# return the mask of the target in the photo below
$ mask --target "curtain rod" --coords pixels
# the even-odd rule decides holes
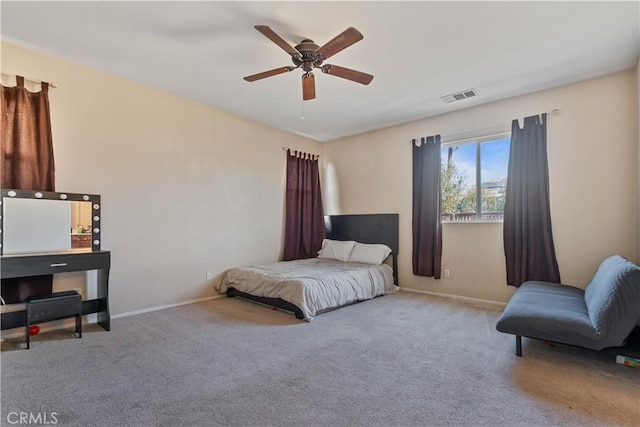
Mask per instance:
[[[502,126],[508,126],[512,123],[500,123],[495,125],[478,128],[470,129],[462,131],[450,132],[451,133],[442,134],[440,138],[449,137],[452,135],[469,133],[470,132],[485,130],[491,129]],[[544,113],[538,113],[541,114],[548,114],[548,115],[560,112],[560,110],[556,108]],[[498,135],[506,132],[502,132],[498,134],[495,134]]]
[[[24,79],[33,83],[48,83],[50,87],[55,88],[59,86],[55,83],[51,82],[47,82],[33,78],[25,76],[23,76]],[[1,74],[4,76],[11,77],[15,77],[19,76],[17,74],[9,73],[2,72]]]
[[[281,147],[282,150],[287,151],[289,150],[293,152],[294,151],[304,152],[301,150],[295,150],[288,147],[283,147],[285,146]],[[317,157],[320,158],[320,155],[311,153],[306,153]]]

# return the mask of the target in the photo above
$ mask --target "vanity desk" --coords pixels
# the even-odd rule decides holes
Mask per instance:
[[[108,284],[110,264],[110,251],[70,251],[64,252],[36,254],[4,255],[0,258],[1,272],[2,278],[16,278],[70,272],[97,270],[97,298],[82,301],[82,315],[97,313],[97,323],[106,330],[110,330],[110,319],[108,299]],[[15,311],[1,314],[1,330],[25,326],[25,311]]]
[[[110,252],[101,250],[101,196],[94,194],[38,191],[15,189],[1,189],[2,216],[0,232],[0,278],[5,279],[16,279],[34,276],[41,276],[68,272],[97,271],[97,286],[95,298],[82,301],[82,315],[97,313],[97,324],[106,330],[110,330],[109,291]],[[24,326],[26,322],[26,311],[20,310],[1,313],[1,330]]]

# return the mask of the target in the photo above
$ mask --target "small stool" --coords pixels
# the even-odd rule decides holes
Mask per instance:
[[[27,298],[26,303],[26,348],[30,349],[30,335],[29,331],[32,324],[47,322],[71,317],[75,317],[76,325],[75,332],[80,339],[82,336],[82,303],[80,294],[76,291],[65,291],[42,296],[32,296]]]

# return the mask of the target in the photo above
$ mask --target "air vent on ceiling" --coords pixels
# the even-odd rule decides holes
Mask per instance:
[[[463,100],[469,98],[478,96],[478,92],[474,89],[470,89],[468,90],[467,90],[452,94],[441,97],[442,100],[447,103],[450,103]]]

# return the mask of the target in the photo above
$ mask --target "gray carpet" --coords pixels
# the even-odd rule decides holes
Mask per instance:
[[[514,338],[497,332],[494,326],[501,308],[437,297],[403,292],[322,314],[310,323],[298,321],[292,315],[242,300],[227,298],[114,320],[111,333],[91,326],[81,339],[72,338],[68,332],[52,332],[34,337],[31,350],[17,350],[15,342],[4,341],[1,355],[2,425],[9,425],[7,417],[12,412],[56,414],[57,425],[92,426],[318,425],[329,426],[443,426],[640,425],[640,370],[615,364],[612,358],[590,351],[523,339],[524,358],[514,356]]]

